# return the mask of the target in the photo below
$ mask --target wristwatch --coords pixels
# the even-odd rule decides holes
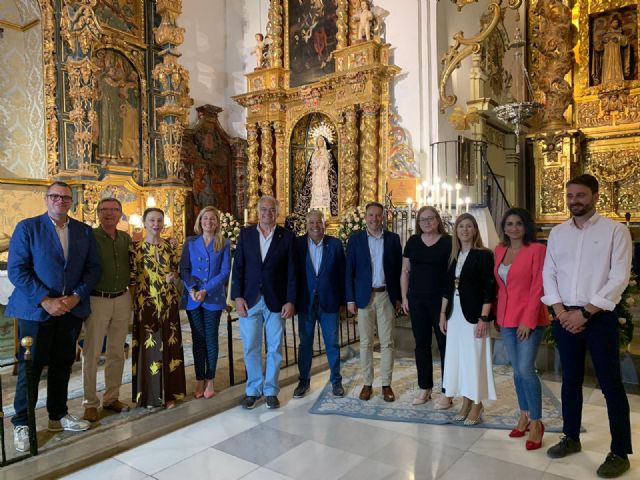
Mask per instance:
[[[581,306],[580,311],[582,315],[587,321],[591,319],[592,315],[592,313],[587,310],[583,307],[582,308]]]
[[[479,318],[480,320],[484,322],[488,322],[489,320],[488,316],[486,315],[481,315]]]

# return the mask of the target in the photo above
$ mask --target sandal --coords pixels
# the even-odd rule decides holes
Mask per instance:
[[[434,403],[434,409],[437,410],[445,410],[451,408],[453,404],[453,399],[449,398],[445,395],[443,394],[442,393]]]
[[[413,400],[411,405],[420,405],[425,403],[431,399],[431,389],[419,389],[417,394]]]

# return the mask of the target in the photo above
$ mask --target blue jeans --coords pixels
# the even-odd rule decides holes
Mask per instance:
[[[195,372],[197,380],[210,380],[214,379],[215,375],[219,349],[218,344],[218,333],[221,314],[221,310],[211,311],[200,306],[192,310],[187,310],[187,314],[190,324],[192,332],[194,363]]]
[[[309,384],[310,380],[310,372],[312,361],[314,334],[317,321],[320,325],[326,350],[327,357],[330,369],[330,380],[332,384],[341,382],[342,378],[340,374],[340,348],[338,342],[338,331],[339,313],[325,313],[320,306],[316,299],[306,314],[300,313],[298,315],[299,336],[300,340],[298,358],[299,381]]]
[[[18,319],[20,337],[31,336],[34,341],[31,351],[32,355],[32,381],[36,398],[32,400],[37,403],[38,387],[43,367],[48,365],[47,378],[47,411],[51,420],[59,420],[68,414],[67,406],[68,386],[72,366],[75,360],[76,345],[82,326],[82,319],[68,313],[61,316],[51,318],[41,322]],[[13,426],[20,426],[27,425],[27,382],[24,362],[20,362],[18,369],[18,375],[14,403],[15,414],[12,420]],[[23,360],[25,348],[19,347],[18,360]]]
[[[244,360],[247,372],[246,395],[260,397],[263,393],[267,396],[276,396],[279,392],[278,378],[282,359],[281,351],[283,334],[283,320],[279,312],[271,312],[261,296],[256,304],[248,310],[248,317],[240,317],[240,331],[243,344]],[[265,335],[266,349],[266,365],[264,377],[262,366],[262,338],[263,330]]]
[[[618,455],[631,454],[632,450],[629,405],[624,386],[622,382],[619,358],[619,345],[618,316],[616,312],[602,311],[593,315],[582,332],[576,334],[568,332],[557,321],[552,325],[562,366],[562,387],[561,392],[563,423],[563,434],[575,440],[579,440],[583,401],[582,388],[584,376],[586,351],[589,350],[598,382],[606,401],[611,437],[610,451]]]
[[[530,420],[540,420],[542,411],[541,383],[535,369],[535,361],[540,343],[542,339],[545,327],[539,326],[531,332],[527,340],[522,341],[516,336],[517,328],[501,328],[501,334],[513,369],[514,381],[520,410],[528,413]]]

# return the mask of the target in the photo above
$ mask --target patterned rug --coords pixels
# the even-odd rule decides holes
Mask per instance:
[[[447,410],[434,410],[432,401],[414,407],[411,403],[418,388],[414,359],[408,358],[395,359],[392,386],[396,395],[396,401],[392,403],[384,402],[381,393],[381,386],[379,380],[374,381],[374,396],[367,402],[359,400],[358,396],[363,384],[360,369],[359,358],[355,357],[343,363],[341,370],[346,395],[342,398],[334,397],[331,392],[331,385],[327,384],[310,410],[314,414],[332,414],[358,418],[402,422],[437,424],[456,424],[453,419],[460,407],[461,399],[455,399],[453,407]],[[512,430],[519,415],[519,410],[510,366],[494,366],[494,378],[498,400],[484,403],[483,422],[476,427]],[[543,421],[547,432],[561,432],[563,427],[559,401],[542,382],[542,393]],[[441,385],[439,381],[441,374],[440,364],[434,363],[434,380],[438,379],[433,392],[440,392]],[[379,371],[379,353],[374,353],[374,366],[376,375]]]

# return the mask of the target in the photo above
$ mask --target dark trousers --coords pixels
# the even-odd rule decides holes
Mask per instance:
[[[197,380],[210,380],[214,378],[216,369],[219,349],[218,342],[218,333],[221,314],[221,310],[213,311],[208,310],[200,306],[193,310],[188,310],[187,315],[189,319],[192,332],[193,350],[195,374]]]
[[[309,384],[310,380],[310,374],[313,352],[314,335],[317,323],[321,324],[320,325],[326,350],[326,354],[330,369],[330,381],[332,384],[341,383],[342,379],[340,372],[340,348],[338,338],[339,313],[327,313],[322,310],[316,297],[309,309],[307,313],[298,313],[298,319],[299,335],[300,341],[298,355],[299,381]]]
[[[31,348],[33,374],[32,379],[35,395],[34,402],[37,402],[38,386],[43,368],[48,365],[47,378],[47,411],[51,420],[59,420],[68,413],[67,405],[68,389],[71,368],[75,360],[76,346],[83,320],[69,313],[58,317],[53,317],[43,322],[24,320],[18,319],[19,337],[31,336],[35,342]],[[18,366],[18,378],[14,402],[15,414],[12,419],[13,426],[27,426],[27,384],[25,366],[23,362]],[[25,349],[21,347],[18,353],[18,359],[23,361]]]
[[[617,314],[613,312],[600,312],[590,319],[585,330],[576,334],[570,333],[561,326],[559,322],[554,322],[554,333],[561,361],[563,379],[561,393],[563,421],[563,434],[575,440],[579,439],[583,403],[582,388],[584,376],[586,349],[590,352],[597,379],[606,400],[611,436],[611,452],[619,455],[632,453],[629,407],[620,372]]]
[[[439,318],[441,309],[442,297],[436,298],[409,298],[409,306],[412,329],[415,340],[415,357],[419,388],[424,389],[432,389],[434,384],[433,379],[432,350],[432,330],[435,332],[436,340],[440,354],[441,364],[441,371],[444,372],[444,367],[446,343],[446,336],[440,331],[439,324]]]

